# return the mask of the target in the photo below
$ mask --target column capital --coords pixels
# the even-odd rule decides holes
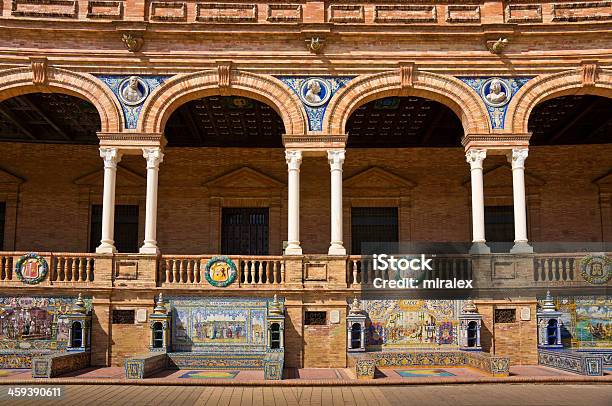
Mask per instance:
[[[142,148],[143,156],[147,162],[147,169],[155,169],[159,167],[159,165],[163,160],[164,155],[160,148]]]
[[[342,166],[345,159],[345,150],[329,150],[327,151],[328,157],[328,161],[330,165],[331,170],[342,170]]]
[[[466,153],[466,160],[470,165],[472,169],[482,169],[483,165],[483,161],[486,157],[486,149],[469,149]]]
[[[107,168],[116,169],[117,165],[121,160],[122,154],[118,148],[110,147],[100,147],[100,157],[103,158],[104,163],[104,167]]]
[[[525,163],[526,158],[527,160],[528,154],[528,148],[513,148],[511,154],[509,154],[508,158],[512,165],[512,169],[524,169]]]
[[[299,170],[302,160],[302,152],[298,150],[286,150],[285,152],[285,156],[289,171],[290,170]]]

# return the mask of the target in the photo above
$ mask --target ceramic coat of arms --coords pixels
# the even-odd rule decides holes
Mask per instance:
[[[215,256],[208,261],[205,267],[205,277],[209,284],[216,287],[226,287],[232,283],[233,283],[237,275],[237,269],[235,264],[230,258],[223,256]]]
[[[18,277],[23,283],[30,284],[37,284],[44,280],[48,272],[48,262],[42,257],[35,253],[29,253],[22,256],[18,261],[15,268],[15,271]]]
[[[581,276],[589,283],[598,285],[607,283],[612,277],[612,259],[605,256],[587,256],[581,260],[580,266],[581,272]]]

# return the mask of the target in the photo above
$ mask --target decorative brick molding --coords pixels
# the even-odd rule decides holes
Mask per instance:
[[[543,18],[542,15],[542,4],[508,4],[505,9],[505,22],[510,23],[541,23]]]
[[[150,5],[149,19],[152,21],[186,21],[187,17],[187,9],[186,2],[176,2],[156,1],[152,1]]]
[[[375,74],[361,76],[349,82],[332,97],[327,108],[322,131],[332,134],[345,134],[345,126],[352,112],[360,106],[370,101],[384,97],[408,95],[427,98],[441,103],[452,109],[461,120],[466,133],[490,133],[488,115],[483,102],[471,88],[456,78],[413,69],[412,78],[413,86],[406,88],[402,93],[402,79],[406,75],[400,75],[398,70],[394,70]]]
[[[196,3],[196,21],[201,22],[226,23],[234,23],[257,22],[257,4],[218,3]]]
[[[34,92],[40,92],[43,86],[45,92],[55,92],[67,94],[87,100],[94,105],[100,114],[101,124],[101,132],[119,132],[123,125],[123,119],[114,95],[104,84],[90,74],[84,73],[77,73],[54,67],[47,67],[47,81],[45,85],[34,85],[33,81],[32,70],[31,66],[27,66],[0,71],[0,101],[23,94]]]
[[[11,15],[18,17],[30,17],[53,18],[77,18],[78,14],[78,2],[75,0],[12,0]]]
[[[267,21],[271,22],[280,23],[293,23],[302,22],[303,18],[303,12],[301,4],[269,4],[268,7]]]
[[[589,94],[612,98],[612,70],[600,69],[586,76],[595,82],[591,85],[585,84],[583,68],[558,73],[536,77],[525,84],[514,96],[509,104],[506,116],[511,122],[505,126],[507,132],[528,134],[528,122],[531,112],[536,105],[546,100],[572,94]]]
[[[450,23],[479,23],[481,20],[481,13],[479,5],[448,5],[446,11],[446,21]]]
[[[612,1],[597,1],[593,2],[581,2],[567,3],[553,4],[552,9],[552,21],[559,22],[601,21],[612,20]]]
[[[123,19],[124,5],[123,1],[89,0],[88,5],[87,18],[94,19],[100,19],[119,20]]]
[[[437,23],[437,10],[435,5],[379,5],[374,7],[374,22],[379,23]]]
[[[328,21],[335,23],[361,23],[365,22],[364,5],[330,5],[328,10]]]
[[[174,110],[188,101],[221,93],[219,86],[219,69],[213,69],[175,76],[153,91],[143,106],[138,125],[138,131],[149,133],[163,133],[166,122]],[[302,105],[297,96],[293,93],[276,78],[265,75],[259,75],[235,69],[230,71],[229,86],[223,90],[224,94],[228,94],[252,98],[267,104],[274,108],[280,115],[284,123],[286,134],[306,134],[306,115]]]

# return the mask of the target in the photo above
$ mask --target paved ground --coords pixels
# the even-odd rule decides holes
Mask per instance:
[[[339,405],[380,406],[405,405],[432,406],[441,405],[460,406],[465,405],[473,406],[477,405],[542,406],[546,405],[563,406],[608,406],[612,404],[612,385],[589,385],[481,384],[480,385],[432,386],[340,387],[245,387],[233,386],[217,387],[195,386],[147,386],[117,385],[70,385],[62,386],[62,397],[55,399],[8,397],[7,392],[10,387],[0,384],[0,403],[13,406],[30,405],[83,405],[90,406],[99,405],[126,406],[175,405],[234,405],[238,406],[257,405],[271,406],[290,405],[309,405],[332,406]]]

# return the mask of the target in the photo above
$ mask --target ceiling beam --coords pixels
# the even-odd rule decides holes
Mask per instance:
[[[608,117],[610,118],[606,119],[592,131],[588,134],[585,136],[583,140],[586,141],[590,139],[591,138],[602,129],[612,122],[612,117]],[[609,140],[612,141],[612,138]]]
[[[191,108],[189,104],[186,104],[179,109],[179,113],[183,119],[186,123],[192,134],[192,138],[199,140],[200,144],[203,144],[203,136],[200,130],[197,126],[193,117],[191,113]]]
[[[446,112],[446,107],[442,105],[438,106],[439,110],[436,115],[432,115],[432,119],[430,119],[426,125],[426,130],[421,141],[421,145],[424,145],[428,143],[434,131],[437,127],[434,125],[437,123],[443,118]]]
[[[557,127],[558,131],[553,132],[554,135],[550,138],[549,143],[553,143],[560,138],[565,134],[582,119],[594,109],[601,99],[596,98],[586,104],[581,104],[582,109],[578,114],[574,115],[572,119],[568,121]],[[577,108],[573,110],[578,110]]]
[[[5,117],[8,121],[16,127],[25,135],[29,138],[33,140],[37,140],[38,139],[32,132],[22,125],[16,117],[12,113],[9,109],[1,105],[0,106],[0,114]]]
[[[74,140],[61,128],[52,120],[39,108],[35,104],[35,103],[30,100],[27,95],[23,95],[19,98],[22,99],[27,106],[42,117],[44,121],[48,124],[63,138],[68,141]]]

